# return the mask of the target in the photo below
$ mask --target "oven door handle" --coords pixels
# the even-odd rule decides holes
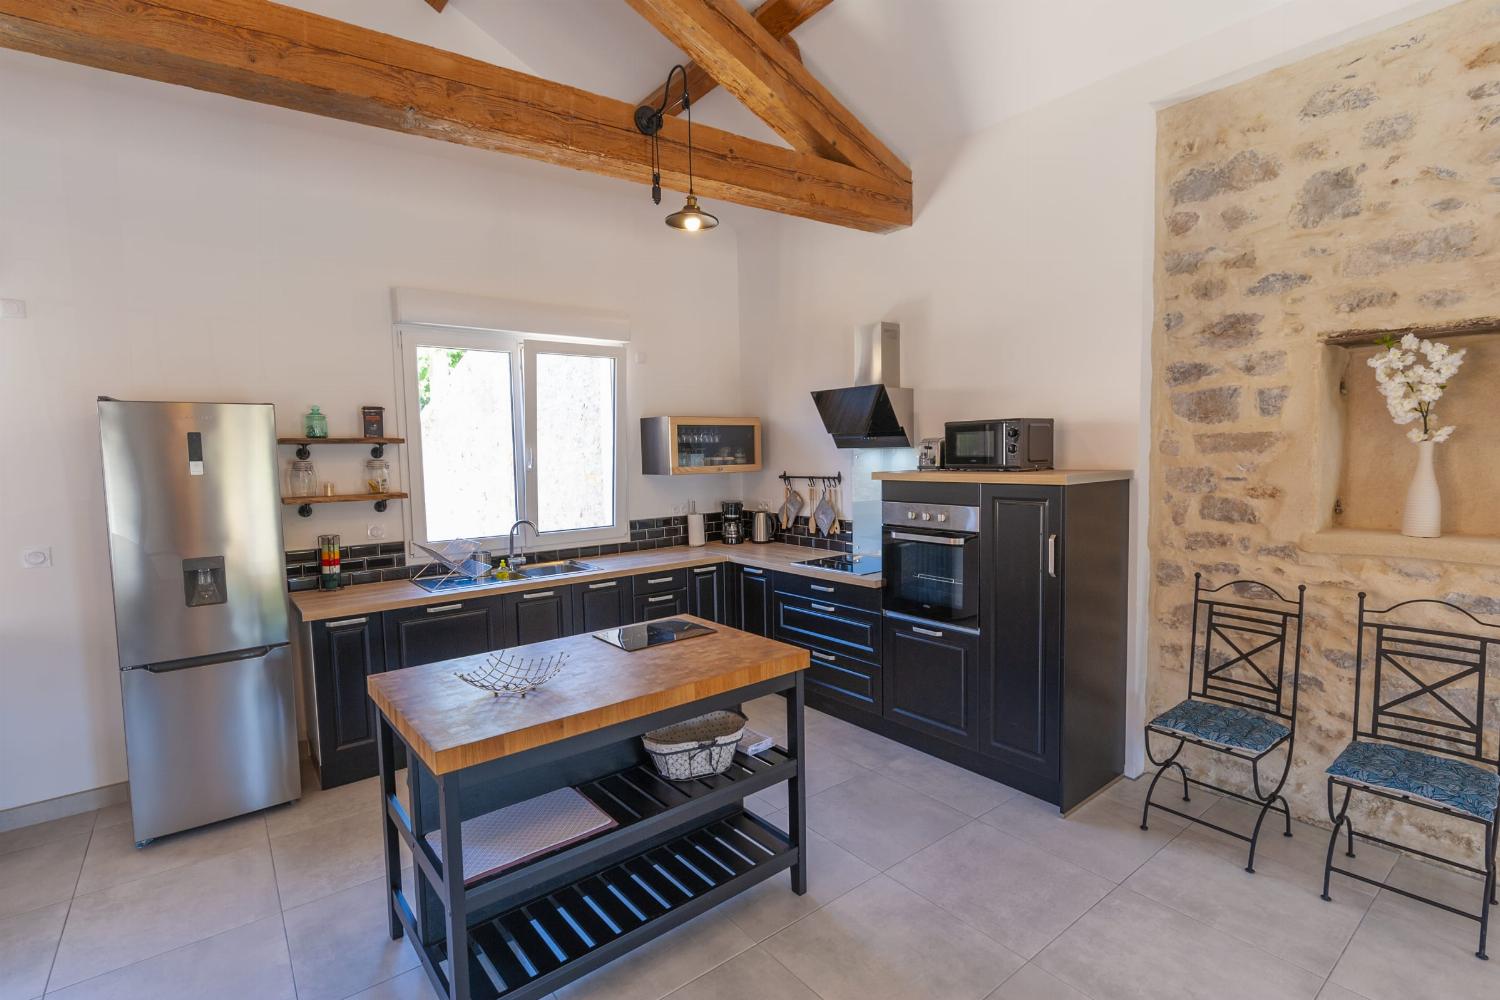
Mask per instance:
[[[971,535],[953,536],[918,534],[894,531],[888,531],[888,538],[895,540],[911,541],[952,546],[963,546],[975,536]]]

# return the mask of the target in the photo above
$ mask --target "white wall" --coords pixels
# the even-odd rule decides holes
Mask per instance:
[[[774,468],[747,484],[747,498],[780,499],[775,472],[851,474],[851,453],[840,453],[822,429],[807,392],[850,383],[855,326],[884,318],[902,323],[904,385],[915,388],[917,436],[937,436],[948,419],[1049,415],[1057,418],[1059,467],[1135,469],[1132,551],[1134,566],[1128,767],[1138,771],[1140,718],[1144,703],[1144,492],[1150,445],[1143,431],[1148,415],[1155,113],[1159,103],[1300,57],[1304,46],[1328,47],[1347,32],[1364,33],[1440,6],[1371,0],[1296,0],[985,130],[950,148],[914,159],[918,208],[912,228],[880,238],[786,218],[746,227],[741,234],[741,357],[746,407],[766,419],[766,451]]]
[[[0,321],[0,554],[0,809],[123,781],[125,775],[94,397],[267,401],[277,404],[280,431],[300,434],[300,415],[314,402],[324,407],[335,432],[355,433],[359,404],[395,405],[389,289],[398,285],[629,313],[633,337],[627,387],[632,469],[638,469],[636,419],[642,413],[739,411],[736,237],[731,225],[694,240],[666,228],[643,187],[8,52],[0,52],[0,296],[26,300],[28,319]],[[390,538],[402,538],[399,503],[383,516],[362,505],[320,507],[308,521],[285,515],[289,548],[330,530],[362,542],[367,522],[385,524]],[[660,516],[689,498],[712,502],[730,485],[630,475],[629,510],[634,516]],[[360,448],[314,452],[321,476],[354,483],[367,454]],[[53,569],[21,570],[19,550],[44,544],[54,549]]]

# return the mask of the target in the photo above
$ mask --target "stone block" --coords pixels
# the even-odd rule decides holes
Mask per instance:
[[[1273,432],[1256,431],[1258,432],[1228,432],[1206,433],[1194,435],[1198,451],[1204,454],[1225,454],[1232,453],[1255,454],[1262,453],[1270,449],[1279,439],[1279,435]]]
[[[1240,386],[1227,386],[1172,394],[1171,403],[1173,411],[1185,420],[1202,424],[1216,424],[1237,421],[1239,417]]]
[[[1345,266],[1345,274],[1352,276],[1371,275],[1414,264],[1453,261],[1471,256],[1478,234],[1475,226],[1468,224],[1457,224],[1437,229],[1415,233],[1406,233],[1369,242],[1351,251]]]
[[[1206,520],[1240,524],[1259,524],[1259,515],[1255,507],[1246,501],[1235,498],[1213,495],[1200,498],[1198,510],[1199,516]]]

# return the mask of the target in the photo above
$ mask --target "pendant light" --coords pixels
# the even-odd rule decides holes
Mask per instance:
[[[662,89],[662,104],[657,109],[644,104],[636,109],[634,119],[637,129],[651,139],[652,185],[652,201],[659,205],[661,201],[659,134],[664,124],[664,115],[669,103],[669,92],[673,77],[677,72],[682,74],[682,93],[680,105],[687,117],[687,159],[689,188],[683,208],[668,215],[664,221],[669,227],[688,232],[697,232],[712,229],[718,225],[718,218],[700,207],[693,188],[692,153],[692,117],[687,75],[684,65],[673,66]]]

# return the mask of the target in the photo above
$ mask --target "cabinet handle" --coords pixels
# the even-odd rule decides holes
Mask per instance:
[[[809,589],[824,593],[836,593],[836,587],[815,584],[811,584]]]
[[[613,588],[617,586],[617,581],[606,581],[604,582],[592,583],[588,585],[588,589],[595,590]]]
[[[814,610],[826,613],[835,613],[836,609],[830,605],[815,603],[813,603],[809,606]]]
[[[756,568],[745,566],[747,567],[742,567],[742,571],[746,574],[751,575],[762,575],[763,570]]]
[[[648,585],[652,585],[672,582],[673,577],[669,576],[664,577],[649,578],[645,581]]]
[[[1049,576],[1053,578],[1057,578],[1056,565],[1056,547],[1057,535],[1054,533],[1048,536],[1047,543],[1047,571]]]
[[[809,650],[810,655],[821,660],[832,662],[836,662],[836,659],[833,655],[816,651]]]
[[[349,619],[328,622],[326,627],[330,629],[335,628],[345,627],[365,624],[368,621],[367,617],[358,617]]]
[[[661,595],[647,598],[648,603],[657,603],[665,601],[675,600],[675,595]]]
[[[936,638],[941,638],[945,635],[942,631],[929,629],[917,626],[912,626],[911,629],[914,633]]]
[[[424,609],[426,614],[434,614],[443,612],[461,610],[463,606],[462,602],[452,604],[437,606],[429,606]]]
[[[527,600],[547,598],[555,596],[555,591],[548,590],[540,592],[531,592],[523,594],[523,599]]]
[[[717,572],[719,568],[716,566],[709,566],[711,567],[698,568],[694,570],[694,574],[705,574]]]

